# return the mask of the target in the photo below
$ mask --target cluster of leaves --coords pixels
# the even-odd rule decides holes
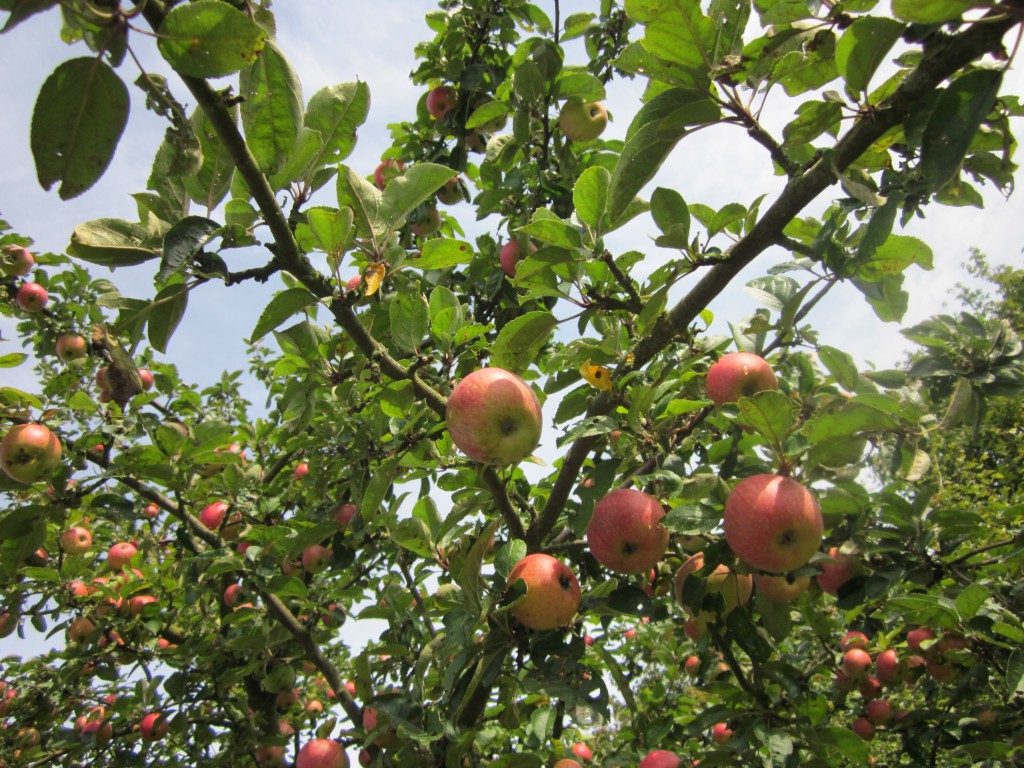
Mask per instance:
[[[369,112],[369,85],[345,82],[304,99],[297,74],[275,42],[269,2],[111,3],[63,1],[65,33],[96,53],[62,63],[44,85],[33,118],[32,145],[41,184],[67,199],[86,191],[106,169],[127,119],[128,90],[117,71],[143,22],[198,107],[187,115],[170,79],[146,73],[136,83],[169,126],[134,221],[100,218],[76,227],[66,254],[38,254],[34,277],[53,297],[47,312],[26,315],[11,302],[18,280],[6,278],[0,312],[19,318],[19,336],[39,359],[40,393],[0,389],[4,421],[42,420],[61,435],[66,455],[50,486],[0,485],[8,504],[0,520],[4,628],[74,635],[65,649],[33,659],[5,661],[0,759],[30,765],[272,764],[292,729],[340,739],[379,765],[540,765],[562,756],[569,740],[592,739],[601,765],[635,762],[656,747],[708,764],[837,765],[869,758],[946,766],[1012,760],[1023,716],[1017,485],[979,512],[949,488],[946,432],[965,419],[978,431],[990,399],[1020,392],[1024,369],[1020,337],[1004,323],[972,315],[936,318],[907,332],[924,350],[908,371],[860,372],[847,352],[820,344],[804,318],[838,281],[852,281],[883,321],[903,317],[905,269],[933,266],[928,245],[892,231],[931,204],[981,204],[975,183],[1011,187],[1018,98],[1000,93],[1004,36],[1020,24],[1020,0],[964,22],[968,0],[894,0],[890,17],[872,0],[831,2],[603,0],[597,13],[552,18],[525,0],[466,0],[430,13],[415,82],[455,89],[458,107],[438,121],[420,103],[415,119],[394,126],[389,158],[408,167],[382,189],[344,163]],[[814,486],[826,520],[826,548],[856,559],[864,570],[833,597],[814,587],[790,605],[759,598],[692,639],[670,595],[672,574],[695,545],[710,565],[735,562],[719,531],[730,482],[776,470]],[[457,455],[442,419],[451,382],[486,363],[531,379],[560,435],[550,468],[482,468]],[[199,392],[146,348],[165,353],[196,286],[281,279],[248,341],[274,337],[277,350],[255,349],[251,368],[270,394],[270,412],[252,416],[234,374]],[[848,628],[866,632],[875,651],[904,646],[907,630],[925,624],[967,643],[948,658],[957,680],[917,680],[889,692],[908,714],[869,745],[847,728],[862,704],[832,682],[840,638]],[[696,129],[741,126],[788,182],[779,197],[710,207],[663,186],[639,197],[676,146]],[[654,574],[629,579],[606,573],[581,541],[595,503],[612,488],[633,484],[660,497],[674,544]],[[542,550],[568,559],[585,589],[579,620],[567,630],[531,632],[512,620],[505,580],[520,557]],[[155,391],[106,406],[91,382],[102,356],[65,366],[52,362],[57,335],[104,326],[157,375]],[[642,77],[647,89],[623,141],[570,142],[558,128],[557,107],[566,98],[599,99],[613,76]],[[715,410],[703,394],[706,368],[730,343],[773,359],[781,387]],[[778,244],[793,256],[747,286],[763,308],[733,326],[732,339],[707,335],[708,303],[755,257]],[[438,192],[456,175],[472,193],[472,210],[490,229],[471,243],[453,215],[427,235]],[[127,297],[77,264],[112,267],[153,262],[154,298]],[[656,228],[657,267],[640,279],[641,251],[611,252],[605,238],[631,221]],[[774,88],[800,100],[781,137],[772,137],[749,106]],[[139,549],[128,569],[93,583],[105,563],[94,554],[124,540]],[[504,237],[538,245],[506,280],[496,253]],[[168,739],[141,744],[132,727],[151,709],[168,714]],[[93,529],[93,552],[64,556],[58,536],[76,523]],[[98,704],[114,727],[110,743],[71,726]],[[6,32],[57,0],[6,0]],[[354,651],[347,628],[368,619],[384,622],[378,638]],[[679,666],[691,654],[705,663],[697,684],[679,683]],[[804,210],[838,180],[842,194],[817,217]],[[319,545],[331,548],[326,571],[294,561]],[[229,505],[213,531],[198,518],[213,501]],[[582,37],[588,61],[567,64],[564,43]],[[730,722],[734,739],[712,746],[708,726]],[[207,80],[237,74],[237,96]],[[359,516],[341,525],[335,515],[351,503]],[[360,271],[358,284],[342,276],[342,264]],[[29,242],[6,232],[3,245]]]

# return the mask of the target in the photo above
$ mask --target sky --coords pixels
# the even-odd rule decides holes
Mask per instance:
[[[62,203],[54,190],[44,192],[37,182],[29,146],[29,125],[36,94],[48,74],[65,58],[90,55],[83,45],[69,48],[59,41],[57,14],[46,12],[0,38],[0,55],[6,66],[0,69],[0,160],[4,182],[0,187],[0,215],[18,232],[36,239],[36,250],[62,252],[75,225],[100,216],[135,218],[135,205],[129,194],[144,190],[153,155],[166,125],[144,109],[142,93],[132,85],[132,114],[112,164],[96,186],[77,199]],[[357,3],[350,0],[279,0],[273,7],[278,19],[278,42],[299,74],[306,100],[321,87],[361,79],[369,84],[372,102],[369,118],[359,132],[359,144],[347,164],[369,175],[390,143],[387,124],[411,117],[423,89],[411,83],[415,43],[431,36],[422,15],[435,6],[428,2]],[[932,314],[945,311],[950,289],[967,277],[961,268],[973,246],[983,250],[994,263],[1020,264],[1024,239],[1024,218],[1019,200],[1006,201],[991,188],[985,188],[986,210],[933,207],[926,221],[916,222],[905,232],[922,238],[934,248],[936,268],[930,272],[912,268],[906,276],[912,304],[903,325],[911,325]],[[769,193],[762,211],[782,187],[764,150],[747,139],[739,128],[724,126],[699,132],[681,142],[646,192],[659,185],[678,189],[687,201],[719,207],[730,202],[750,203],[758,194]],[[252,284],[228,290],[209,284],[193,294],[185,319],[172,340],[166,358],[176,364],[185,378],[205,386],[218,380],[222,370],[245,369],[246,339],[276,286]],[[822,342],[850,351],[861,366],[888,367],[898,362],[908,348],[896,325],[879,322],[854,288],[841,287],[811,314],[809,321],[819,330]],[[777,249],[760,256],[713,304],[716,332],[727,333],[727,322],[751,314],[759,305],[741,289],[743,283],[790,257]],[[614,117],[604,137],[621,139],[640,104],[641,82],[622,80],[611,85],[605,102]],[[641,217],[608,240],[613,252],[638,249],[650,252],[644,271],[671,254],[653,247],[657,231],[649,217]],[[152,297],[152,265],[106,273],[95,267],[92,274],[114,280],[128,296]],[[778,90],[763,113],[768,129],[778,135],[797,105]],[[148,37],[134,35],[133,48],[148,71],[169,74]],[[31,364],[2,371],[1,384],[32,390]],[[0,354],[16,351],[12,322],[0,318]],[[597,7],[597,0],[562,2],[562,16]],[[1024,94],[1021,66],[1009,73],[1005,92]],[[265,395],[249,380],[243,393],[260,407]],[[469,205],[452,209],[468,223],[474,218]],[[138,74],[128,61],[121,76],[130,84]],[[581,64],[580,48],[569,46],[568,61]],[[553,17],[553,0],[537,0],[537,4]],[[178,98],[187,102],[185,88],[171,79]],[[10,640],[0,641],[0,655],[11,650]],[[230,261],[233,268],[251,266]]]

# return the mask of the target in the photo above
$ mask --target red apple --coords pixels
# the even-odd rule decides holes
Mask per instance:
[[[63,533],[60,538],[60,546],[65,553],[73,555],[87,552],[90,548],[92,544],[92,538],[89,530],[81,526],[74,526]]]
[[[895,714],[894,710],[890,702],[884,699],[876,699],[867,703],[865,710],[866,715],[869,721],[875,725],[885,725],[892,721]]]
[[[695,655],[691,655],[684,661],[684,667],[687,674],[691,677],[697,677],[700,671],[702,664],[700,657]]]
[[[858,686],[858,691],[863,698],[868,701],[879,698],[882,692],[882,683],[876,675],[870,675],[862,680]]]
[[[345,289],[350,292],[358,290],[358,289],[362,282],[362,275],[356,275],[348,279],[345,285]]]
[[[851,727],[855,734],[865,741],[871,741],[875,734],[875,726],[867,717],[858,717],[853,723]]]
[[[604,106],[599,102],[585,102],[579,98],[570,98],[562,107],[559,117],[559,126],[563,134],[572,141],[583,142],[591,141],[599,137],[606,128],[608,121],[608,114]]]
[[[577,761],[573,759],[568,758],[564,758],[559,760],[554,764],[553,768],[582,768],[582,765]]]
[[[61,443],[54,433],[41,424],[20,424],[11,428],[0,443],[0,466],[7,475],[18,482],[30,484],[52,474],[59,464],[62,453]]]
[[[852,648],[844,654],[842,663],[844,671],[853,679],[860,679],[866,676],[872,665],[872,660],[870,654],[861,648]]]
[[[678,768],[681,764],[681,758],[671,751],[665,750],[655,750],[648,753],[638,764],[638,768]]]
[[[0,251],[0,270],[8,276],[15,277],[23,276],[29,273],[35,264],[34,256],[26,248],[18,246],[4,246]]]
[[[436,207],[431,205],[425,207],[420,210],[418,217],[412,224],[411,229],[414,234],[421,237],[435,233],[440,229],[442,222],[442,218],[440,213]]]
[[[228,607],[232,607],[243,597],[244,589],[241,584],[230,584],[224,591],[223,596],[223,601]]]
[[[113,734],[113,729],[111,724],[108,720],[102,719],[91,719],[83,725],[81,734],[83,741],[87,742],[92,740],[96,747],[102,747],[109,743]]]
[[[352,681],[345,681],[344,687],[351,697],[355,697],[357,689],[356,684]]]
[[[10,636],[18,628],[19,622],[19,616],[16,612],[8,611],[3,611],[0,615],[0,638],[4,638]]]
[[[170,720],[160,712],[153,712],[144,716],[139,726],[140,733],[144,741],[158,741],[163,739],[167,735],[170,725]]]
[[[75,619],[69,624],[68,631],[68,637],[71,642],[76,643],[84,642],[92,635],[96,628],[95,624],[88,618],[84,616],[80,616]]]
[[[26,282],[21,285],[17,291],[15,299],[17,303],[25,312],[32,313],[37,313],[43,310],[48,302],[48,294],[45,288],[40,284],[33,282]]]
[[[309,471],[308,463],[303,462],[296,466],[292,474],[293,481],[301,481],[308,475]]]
[[[206,506],[201,512],[199,516],[199,520],[205,527],[214,532],[218,531],[223,523],[227,512],[230,507],[228,503],[221,501],[217,501]]]
[[[507,584],[511,585],[519,579],[523,579],[527,587],[527,594],[512,607],[511,612],[519,622],[530,629],[541,630],[554,629],[568,624],[576,614],[579,607],[581,596],[580,586],[574,573],[564,564],[552,556],[541,553],[534,553],[525,557],[517,563],[509,574]]]
[[[515,276],[518,263],[521,259],[520,254],[520,243],[518,239],[508,241],[503,245],[499,252],[499,260],[502,268],[509,277]],[[536,246],[531,242],[527,242],[527,254],[531,254],[537,250]]]
[[[321,572],[326,569],[332,556],[332,551],[322,545],[316,544],[305,549],[302,554],[301,559],[303,567],[307,572],[315,574]]]
[[[789,574],[779,576],[760,573],[755,573],[753,577],[753,582],[759,593],[766,598],[775,602],[790,602],[804,592],[809,586],[812,578],[808,575],[796,576]]]
[[[399,160],[386,159],[377,166],[374,173],[375,184],[379,189],[383,190],[391,180],[401,175],[405,168],[405,163]]]
[[[706,577],[706,594],[721,594],[724,601],[723,617],[738,606],[745,605],[751,597],[753,583],[750,575],[736,573],[723,564],[719,564],[713,573]],[[704,566],[704,553],[697,553],[685,561],[675,574],[674,593],[677,603],[700,622],[705,623],[716,618],[714,612],[701,610],[701,606],[690,606],[684,602],[684,586],[688,577],[703,570]]]
[[[283,746],[271,745],[260,745],[255,751],[255,759],[259,768],[278,768],[284,764],[285,760],[285,749]]]
[[[840,648],[844,651],[854,648],[866,649],[869,644],[869,639],[864,633],[857,631],[848,631],[843,637],[840,642]]]
[[[443,121],[448,114],[458,106],[458,95],[454,88],[447,86],[439,86],[434,88],[427,94],[426,101],[426,107],[429,113],[438,121]]]
[[[727,723],[718,723],[714,725],[712,732],[712,737],[715,742],[719,744],[723,744],[729,741],[733,735],[732,729],[728,728]]]
[[[742,397],[749,397],[758,392],[778,389],[777,378],[771,366],[761,357],[753,353],[735,352],[724,355],[709,368],[706,378],[706,388],[708,397],[718,406],[738,401]]]
[[[153,388],[155,381],[154,377],[151,371],[145,368],[139,368],[138,371],[139,377],[142,383],[143,391],[149,391]]]
[[[359,509],[354,503],[343,503],[335,511],[333,518],[341,531],[346,530],[348,526],[358,513]]]
[[[128,542],[121,542],[112,546],[108,552],[107,561],[108,567],[113,570],[118,571],[128,565],[137,552],[137,548],[132,544]]]
[[[149,519],[154,519],[159,516],[160,511],[159,507],[155,504],[149,504],[144,508],[143,512],[143,516]]]
[[[699,640],[704,634],[706,630],[706,622],[692,618],[684,622],[683,628],[686,635],[690,640],[695,641]]]
[[[876,672],[878,679],[884,683],[892,683],[897,682],[902,678],[899,656],[896,650],[889,648],[878,653],[875,660]]]
[[[910,649],[919,653],[926,653],[931,649],[932,644],[923,647],[926,642],[934,640],[937,637],[929,627],[923,626],[907,632],[907,644]]]
[[[88,354],[88,346],[85,338],[77,334],[64,334],[59,337],[55,345],[56,353],[60,360],[67,362],[83,358]]]
[[[582,760],[592,760],[593,754],[589,746],[581,742],[576,742],[571,749],[572,753]]]
[[[587,529],[587,542],[594,557],[604,566],[619,573],[633,574],[648,571],[662,559],[668,546],[669,532],[660,522],[665,513],[660,503],[652,496],[636,489],[615,489],[597,502]]]
[[[792,478],[768,474],[761,474],[745,478],[735,485],[726,502],[724,513],[724,530],[727,543],[737,556],[752,567],[775,573],[788,573],[806,564],[819,548],[824,530],[823,520],[817,500],[807,488]]]
[[[832,547],[827,551],[831,560],[821,561],[821,572],[816,578],[821,589],[830,595],[837,595],[840,588],[847,582],[861,573],[862,569],[860,562],[854,556],[842,554],[837,547]]]
[[[446,418],[448,430],[455,445],[472,460],[487,464],[508,465],[517,463],[531,454],[539,444],[542,427],[542,413],[540,403],[532,388],[516,374],[497,367],[485,367],[472,372],[458,383],[447,401]]]

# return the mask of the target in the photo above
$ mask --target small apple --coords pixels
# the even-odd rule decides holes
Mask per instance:
[[[521,259],[520,254],[520,243],[518,239],[514,239],[509,241],[503,245],[499,252],[499,260],[502,268],[509,277],[515,277],[517,266]],[[527,241],[527,254],[534,253],[537,249],[534,243]]]
[[[26,282],[21,285],[17,291],[15,299],[17,303],[25,312],[32,313],[37,313],[43,310],[48,302],[48,293],[42,285],[34,282]]]
[[[857,631],[848,631],[843,637],[840,642],[840,649],[844,651],[854,648],[866,649],[869,645],[869,639],[864,633]]]
[[[73,643],[80,643],[84,642],[93,634],[96,629],[95,624],[88,618],[84,616],[80,616],[75,619],[69,624],[68,631],[68,638]]]
[[[459,175],[451,179],[436,193],[438,201],[445,205],[453,205],[462,202],[466,199],[465,192],[461,183]]]
[[[128,542],[121,542],[112,546],[108,552],[107,561],[108,567],[113,570],[119,571],[129,564],[137,552],[137,548],[132,544]]]
[[[279,768],[285,764],[285,747],[276,745],[260,745],[255,751],[255,759],[259,768]]]
[[[716,723],[712,730],[712,739],[718,744],[723,744],[728,742],[733,736],[733,731],[728,727],[726,723]]]
[[[573,759],[569,758],[562,758],[554,764],[553,768],[583,768],[581,764],[577,761]]]
[[[559,126],[563,134],[572,141],[583,142],[591,141],[599,137],[606,128],[608,121],[608,114],[604,106],[599,102],[584,102],[581,98],[569,98],[562,108],[559,117]]]
[[[8,276],[15,277],[23,276],[29,273],[35,264],[34,256],[26,248],[18,246],[4,246],[0,251],[0,270]]]
[[[244,595],[244,588],[239,584],[235,583],[228,586],[224,591],[223,596],[223,600],[226,606],[231,607],[235,605]]]
[[[442,218],[440,213],[436,207],[431,205],[421,209],[417,220],[412,224],[411,229],[414,234],[421,237],[435,233],[440,229],[442,222]]]
[[[776,575],[757,573],[753,575],[753,582],[759,594],[774,602],[790,602],[806,591],[812,581],[809,575],[796,576],[792,574]]]
[[[149,391],[153,388],[155,381],[153,374],[149,369],[143,368],[139,368],[138,371],[139,377],[142,383],[143,391]]]
[[[752,567],[774,573],[787,573],[805,565],[818,550],[824,530],[823,520],[817,500],[807,488],[793,478],[768,474],[760,474],[745,478],[736,484],[726,501],[724,513],[724,530],[727,543],[738,557]]]
[[[107,745],[113,736],[113,730],[112,725],[108,720],[102,719],[91,719],[83,725],[81,735],[84,742],[92,741],[96,747],[102,747]]]
[[[142,612],[145,606],[149,604],[154,604],[159,601],[155,596],[149,595],[135,595],[128,599],[127,604],[128,610],[128,614],[132,616],[139,616]]]
[[[218,531],[223,523],[230,506],[227,502],[217,501],[206,506],[201,512],[199,516],[199,520],[205,527],[214,532]]]
[[[881,696],[883,687],[882,683],[876,675],[870,675],[862,680],[858,686],[858,691],[862,697],[867,701],[873,700]]]
[[[331,550],[319,544],[315,544],[305,549],[302,554],[301,559],[303,567],[306,571],[312,574],[319,573],[326,569],[333,554]]]
[[[59,337],[55,345],[57,357],[64,362],[68,362],[84,358],[88,352],[88,344],[83,336],[76,334],[64,334]]]
[[[820,563],[821,573],[815,578],[823,591],[834,596],[838,594],[839,589],[845,584],[862,572],[862,567],[859,561],[851,555],[842,554],[838,547],[831,547],[828,551],[829,560],[825,560]]]
[[[890,702],[884,699],[876,699],[867,703],[865,710],[866,715],[869,721],[875,725],[883,725],[887,724],[893,720],[895,712]]]
[[[587,529],[587,542],[594,557],[604,566],[619,573],[633,574],[648,571],[660,561],[666,552],[669,540],[669,532],[660,522],[664,515],[664,510],[656,498],[636,489],[621,488],[612,491],[597,502]]]
[[[843,655],[842,665],[844,670],[851,679],[861,679],[865,677],[872,666],[872,660],[870,654],[862,648],[852,648]]]
[[[665,750],[655,750],[648,753],[638,764],[638,768],[678,768],[681,764],[681,758],[671,751]]]
[[[697,641],[703,636],[706,631],[706,622],[695,618],[691,618],[684,622],[683,628],[684,632],[689,639],[693,641]]]
[[[356,685],[353,681],[346,681],[344,684],[344,689],[348,692],[350,696],[354,698],[356,695],[357,690]]]
[[[403,161],[391,159],[386,159],[377,166],[374,173],[375,184],[379,189],[383,190],[391,180],[401,175],[406,167]]]
[[[713,572],[706,577],[706,594],[721,594],[724,602],[722,616],[726,615],[739,606],[745,605],[751,597],[753,583],[750,575],[736,573],[723,564],[719,564]],[[700,606],[691,606],[684,602],[684,586],[688,577],[703,570],[704,566],[704,553],[697,553],[685,561],[676,573],[674,583],[674,593],[677,603],[685,609],[692,616],[702,623],[712,621],[716,616],[713,612],[702,610]]]
[[[882,683],[894,683],[899,681],[902,677],[902,671],[899,656],[896,650],[889,648],[878,653],[875,660],[876,672],[877,676]]]
[[[140,723],[139,728],[140,733],[144,741],[158,741],[164,739],[168,732],[170,727],[170,721],[161,712],[153,712],[145,715]]]
[[[16,734],[14,742],[15,746],[24,749],[30,749],[39,746],[41,742],[41,734],[35,727],[27,727],[25,728],[20,728]]]
[[[61,443],[54,433],[41,424],[20,424],[11,428],[0,442],[0,466],[6,474],[14,480],[25,484],[30,484],[52,474],[59,464],[62,453]]]
[[[684,661],[684,668],[687,674],[691,677],[698,677],[702,664],[700,657],[695,655],[691,655]]]
[[[262,679],[262,686],[267,692],[276,694],[293,689],[295,684],[296,676],[295,668],[289,664],[275,662],[268,668],[266,676]]]
[[[439,86],[434,88],[427,94],[426,101],[426,107],[429,113],[438,121],[443,121],[448,114],[458,106],[458,94],[455,89],[449,86]]]
[[[299,701],[299,690],[296,688],[292,688],[276,694],[275,704],[278,709],[287,709]]]
[[[71,555],[82,554],[88,551],[92,544],[92,537],[89,530],[81,526],[74,526],[63,533],[60,538],[60,546],[65,553]]]
[[[761,357],[753,353],[735,352],[724,355],[709,368],[706,378],[706,389],[708,397],[718,406],[738,401],[742,397],[749,397],[758,392],[778,389],[777,378],[771,366]]]
[[[296,481],[301,481],[309,474],[309,464],[304,462],[297,465],[292,474],[292,479]]]
[[[16,612],[8,611],[3,611],[0,615],[0,638],[4,638],[10,636],[18,628],[19,622],[19,616]]]
[[[515,565],[508,577],[507,586],[521,579],[526,583],[527,593],[511,609],[512,615],[528,628],[538,630],[554,629],[568,624],[576,614],[581,600],[580,585],[574,573],[562,562],[547,554],[535,553],[526,556]]]
[[[907,632],[907,645],[913,651],[919,653],[927,653],[933,645],[929,641],[935,640],[936,636],[934,632],[927,626],[923,626]]]
[[[588,761],[593,759],[593,752],[589,746],[581,742],[577,742],[571,747],[571,752],[579,758]]]
[[[868,741],[872,740],[875,734],[875,725],[866,717],[862,716],[853,721],[851,728],[855,734],[863,740]]]
[[[542,427],[542,413],[540,403],[532,388],[516,374],[497,367],[485,367],[472,372],[457,384],[449,397],[446,410],[447,428],[455,445],[473,461],[503,466],[517,463],[531,454],[539,445]]]
[[[160,513],[159,507],[155,504],[151,503],[143,509],[143,516],[149,519],[154,519],[158,517]]]
[[[341,531],[345,531],[352,520],[358,514],[359,510],[355,504],[346,502],[340,505],[335,511],[333,518]]]
[[[362,282],[362,276],[357,274],[349,279],[346,283],[345,286],[346,291],[350,292],[358,290]]]

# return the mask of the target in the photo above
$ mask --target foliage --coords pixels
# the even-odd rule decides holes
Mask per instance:
[[[1008,765],[1021,756],[1023,674],[1018,483],[1000,487],[1001,460],[952,429],[980,430],[988,403],[1022,392],[1021,337],[998,315],[1020,301],[936,318],[906,332],[923,350],[907,371],[860,371],[847,352],[821,344],[805,317],[841,281],[851,282],[883,321],[903,318],[905,270],[933,268],[931,247],[893,229],[937,205],[982,205],[977,184],[1012,189],[1018,97],[1001,93],[1007,40],[1019,33],[1024,4],[893,0],[890,16],[873,0],[798,2],[791,0],[610,0],[564,19],[523,0],[446,0],[429,13],[414,80],[425,88],[414,117],[393,126],[389,184],[345,165],[371,105],[366,83],[340,83],[303,99],[299,77],[276,42],[270,3],[1,0],[9,35],[29,16],[61,10],[66,37],[92,52],[60,64],[42,89],[31,124],[39,183],[66,199],[86,192],[108,167],[127,118],[123,65],[132,46],[156,45],[177,79],[144,73],[136,83],[169,126],[133,221],[100,216],[75,228],[66,254],[38,253],[32,275],[5,277],[1,309],[39,360],[37,393],[0,388],[3,423],[42,422],[60,435],[65,453],[56,475],[31,487],[1,478],[2,630],[69,636],[60,652],[2,662],[0,759],[15,765],[274,765],[276,746],[292,754],[314,734],[339,739],[374,765],[547,765],[588,740],[600,765],[630,765],[655,748],[704,765],[915,765]],[[690,553],[743,570],[721,535],[722,506],[737,479],[777,471],[814,488],[826,523],[821,552],[791,576],[818,576],[840,556],[858,564],[834,596],[817,583],[790,603],[755,600],[709,623],[691,621],[672,597],[673,573]],[[558,457],[511,467],[478,466],[457,452],[443,421],[453,382],[490,363],[521,373],[542,399]],[[252,335],[252,374],[267,388],[269,408],[257,411],[239,396],[239,372],[199,391],[152,352],[174,352],[174,333],[197,286],[273,283]],[[787,181],[774,201],[763,195],[714,208],[651,182],[668,156],[696,130],[738,125]],[[592,557],[584,537],[594,504],[613,488],[633,485],[659,497],[673,542],[652,573],[614,575]],[[568,561],[584,589],[578,620],[563,630],[530,631],[513,620],[507,576],[524,554],[543,550]],[[624,141],[570,142],[558,126],[561,101],[604,99],[606,84],[623,76],[646,83]],[[780,386],[716,409],[704,395],[706,370],[732,344],[771,359]],[[709,302],[772,245],[791,254],[747,286],[763,308],[733,325],[733,339],[708,335]],[[873,655],[895,649],[903,660],[894,679],[851,681],[836,672],[846,631],[864,631]],[[82,267],[146,264],[155,278],[152,298],[127,297]],[[632,220],[658,232],[650,251],[611,252],[606,238]],[[106,399],[93,379],[101,365],[134,383],[151,367],[156,387]],[[796,116],[774,137],[749,104],[790,98]],[[437,206],[454,175],[484,234]],[[881,694],[900,712],[868,741],[857,721]],[[87,359],[63,365],[55,357],[57,336],[74,331],[94,340]],[[724,601],[701,574],[689,576],[683,598],[717,615]],[[27,313],[13,301],[19,283],[37,281],[52,297],[45,312]],[[439,121],[426,108],[426,92],[442,84],[457,89],[458,106]],[[536,246],[509,277],[499,266],[499,245],[513,238]],[[65,555],[57,540],[73,524],[92,529],[92,551]],[[151,710],[170,719],[165,740],[141,741],[135,725]],[[101,553],[122,540],[137,546],[129,568],[109,573]],[[371,618],[383,623],[379,639],[354,649],[349,628]],[[908,651],[908,630],[933,627],[937,640]],[[582,37],[586,61],[569,62],[564,44]],[[324,571],[307,557],[319,545],[331,550]],[[32,245],[5,225],[0,245]],[[1000,489],[976,509],[977,483]],[[722,744],[709,736],[717,722],[734,731]],[[214,501],[228,504],[219,521],[202,513]],[[689,655],[701,666],[690,680],[680,672]],[[28,355],[12,352],[0,365],[22,365]],[[89,719],[112,725],[109,739]]]

